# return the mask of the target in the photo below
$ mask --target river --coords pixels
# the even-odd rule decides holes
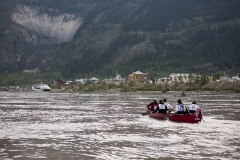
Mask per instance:
[[[84,160],[95,159],[99,160],[156,159],[166,160],[171,159],[240,159],[240,93],[214,92],[187,92],[188,96],[184,97],[179,96],[181,92],[166,92],[168,93],[155,92],[137,93],[139,92],[123,93],[55,93],[15,92],[0,92],[0,160]],[[140,114],[144,111],[144,105],[154,99],[162,99],[166,98],[171,105],[175,106],[177,100],[181,98],[184,104],[189,105],[194,99],[202,109],[204,121],[196,124],[186,123],[179,123],[166,120],[156,120]]]

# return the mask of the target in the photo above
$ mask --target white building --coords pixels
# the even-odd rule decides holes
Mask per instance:
[[[170,76],[170,81],[175,82],[175,81],[180,82],[186,82],[184,83],[189,82],[190,79],[189,78],[191,74],[189,73],[171,73]],[[196,80],[197,75],[196,74],[192,74],[192,81]],[[201,77],[199,74],[199,79]]]
[[[171,73],[170,75],[170,79],[173,83],[174,81],[181,82],[188,82],[189,80],[189,75],[191,74],[187,73]]]
[[[238,72],[238,75],[234,77],[231,78],[235,81],[240,81],[239,74]]]
[[[88,80],[92,83],[98,83],[99,81],[99,79],[94,77]]]
[[[75,79],[75,82],[81,84],[85,84],[87,81],[87,79]]]
[[[226,76],[220,76],[220,81],[227,81],[228,79],[228,77]]]

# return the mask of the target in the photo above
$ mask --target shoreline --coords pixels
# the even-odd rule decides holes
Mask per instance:
[[[156,83],[152,84],[148,83],[144,84],[136,84],[130,83],[115,85],[117,84],[101,84],[103,83],[97,84],[90,84],[78,85],[79,89],[52,89],[53,92],[106,92],[110,93],[121,92],[151,92],[156,91],[164,93],[165,92],[183,92],[188,91],[186,92],[193,91],[209,91],[214,92],[212,91],[221,92],[233,92],[240,93],[240,81],[228,82],[230,81],[215,81],[213,82],[208,82],[204,84],[198,83],[185,83],[181,82],[163,83]]]
[[[72,85],[71,88],[60,89],[54,88],[57,86],[51,86],[52,90],[49,92],[60,93],[67,93],[84,92],[82,93],[91,92],[106,92],[110,93],[125,92],[160,92],[164,93],[169,92],[188,92],[195,91],[199,92],[201,91],[222,92],[233,92],[240,93],[240,81],[228,82],[230,81],[216,81],[212,82],[208,82],[204,84],[198,83],[185,83],[181,82],[163,83],[155,83],[149,84],[151,83],[139,84],[130,83],[118,84],[105,84],[101,83],[97,84],[80,84],[82,85],[76,84]],[[7,90],[0,90],[3,92],[33,92],[35,91],[23,89],[9,89]]]

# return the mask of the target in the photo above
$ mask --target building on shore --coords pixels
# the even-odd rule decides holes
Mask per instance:
[[[147,76],[148,74],[147,73],[143,73],[139,71],[135,71],[137,72],[133,72],[133,73],[128,75],[128,81],[130,82],[143,83],[147,83]]]
[[[170,76],[170,80],[173,82],[177,81],[178,82],[188,82],[189,80],[189,75],[191,74],[187,73],[171,73]]]

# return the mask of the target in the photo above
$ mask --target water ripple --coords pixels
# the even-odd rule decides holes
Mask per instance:
[[[183,97],[182,100],[188,106],[194,99],[203,110],[205,122],[201,122],[197,124],[181,123],[172,122],[167,120],[156,120],[140,114],[144,111],[144,105],[148,102],[154,99],[167,98],[168,102],[174,106],[179,97],[176,98],[177,92],[162,93],[158,92],[140,93],[66,93],[38,93],[22,92],[16,93],[8,92],[0,93],[0,155],[0,159],[13,159],[17,160],[26,159],[57,159],[62,160],[69,159],[73,160],[84,159],[113,159],[117,160],[136,159],[240,159],[240,115],[239,117],[240,106],[239,102],[240,94],[230,93],[192,92],[188,93],[188,97]]]

